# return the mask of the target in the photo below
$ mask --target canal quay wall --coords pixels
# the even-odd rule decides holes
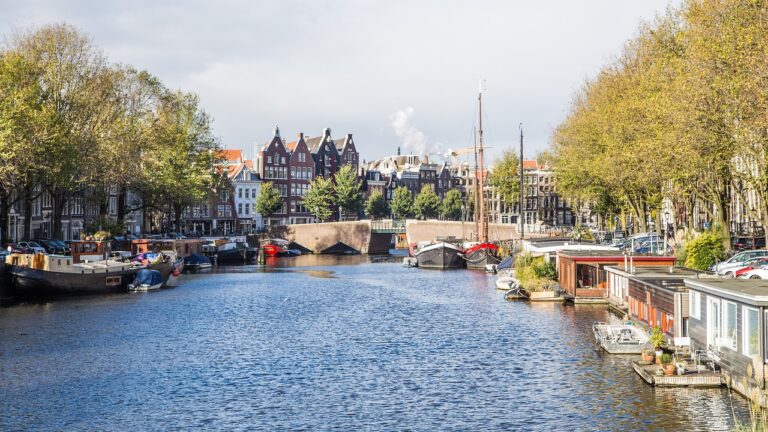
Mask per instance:
[[[283,231],[275,234],[289,241],[294,242],[316,253],[320,253],[324,250],[341,243],[363,254],[387,253],[391,242],[393,233],[389,232],[376,232],[372,228],[373,224],[371,220],[359,220],[361,221],[333,222],[289,225],[282,227]],[[439,237],[454,237],[458,239],[468,239],[477,238],[474,222],[427,220],[407,220],[405,226],[405,232],[408,243],[417,243],[423,241],[432,241]],[[507,224],[489,224],[489,237],[491,241],[519,239],[516,226]]]

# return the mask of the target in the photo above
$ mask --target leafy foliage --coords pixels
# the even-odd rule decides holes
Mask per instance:
[[[304,198],[304,206],[314,215],[318,222],[326,222],[333,214],[332,208],[334,204],[334,197],[333,195],[334,185],[331,179],[327,179],[323,177],[319,176],[310,182],[310,187]]]
[[[440,198],[435,193],[433,189],[428,185],[424,185],[419,193],[415,198],[413,207],[417,217],[425,219],[437,216],[440,210],[441,206]]]
[[[271,182],[264,182],[261,186],[256,203],[256,211],[265,217],[268,217],[281,209],[283,200],[277,187]]]
[[[390,215],[390,208],[388,202],[380,191],[376,190],[377,191],[372,192],[368,199],[366,203],[365,210],[368,215],[373,218],[382,218],[386,217]]]
[[[452,220],[456,220],[460,218],[462,214],[462,210],[464,206],[464,203],[461,199],[461,195],[459,191],[455,189],[451,189],[445,193],[442,203],[441,214],[445,219]]]
[[[515,276],[520,282],[522,286],[526,291],[533,292],[544,291],[553,289],[554,283],[557,279],[557,271],[554,265],[544,261],[544,257],[535,257],[528,254],[520,254],[515,257]]]
[[[686,256],[685,266],[694,269],[705,270],[725,256],[725,253],[722,241],[717,235],[711,232],[705,232],[697,237],[685,243],[684,247]]]
[[[395,189],[390,205],[393,216],[396,219],[404,219],[413,214],[413,198],[411,192],[405,186],[401,186]]]
[[[519,189],[520,173],[519,175],[520,162],[518,156],[512,151],[506,150],[495,164],[489,174],[489,181],[499,194],[501,199],[505,204],[510,205],[517,203],[519,200]]]
[[[363,203],[363,199],[361,191],[361,185],[352,165],[344,165],[334,174],[334,186],[335,202],[343,212],[356,214],[361,208]]]

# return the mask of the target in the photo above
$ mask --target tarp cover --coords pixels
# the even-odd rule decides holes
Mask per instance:
[[[198,254],[192,254],[186,258],[184,259],[185,264],[191,265],[210,264],[210,258],[206,256]]]
[[[514,267],[514,258],[513,256],[509,256],[499,263],[496,267],[497,270],[510,269]]]
[[[160,272],[156,270],[146,269],[140,269],[136,275],[134,282],[134,284],[139,285],[145,284],[150,286],[160,284],[162,283],[162,276]]]

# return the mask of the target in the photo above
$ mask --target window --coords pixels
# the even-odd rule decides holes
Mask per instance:
[[[256,188],[252,188],[254,189],[251,189],[251,198],[256,198]]]
[[[250,205],[251,204],[247,203],[245,205],[245,214],[248,215],[250,214]]]
[[[286,159],[283,155],[280,159],[280,162],[283,166],[286,162]]]
[[[238,203],[238,205],[237,209],[238,215],[241,215],[243,212],[243,205],[242,203]]]
[[[744,355],[748,356],[752,356],[759,353],[759,314],[758,310],[744,306],[742,307],[743,333],[742,350]]]
[[[717,346],[720,344],[721,327],[721,317],[720,300],[714,299],[707,297],[708,316],[709,318],[707,328],[707,341],[708,345]]]
[[[735,350],[737,349],[737,305],[734,303],[725,301],[727,302],[723,302],[723,327],[722,336],[723,340],[722,345]]]
[[[689,291],[689,308],[690,316],[696,319],[700,319],[700,304],[701,306],[700,297],[700,293],[696,291]]]
[[[267,163],[270,164],[272,163],[272,159],[273,160],[271,155],[267,156]]]
[[[238,188],[238,198],[242,198],[242,188]]]

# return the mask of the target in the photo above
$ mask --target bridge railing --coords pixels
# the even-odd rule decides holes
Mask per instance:
[[[375,220],[371,222],[371,228],[373,232],[382,233],[406,233],[406,224],[405,220],[400,220],[384,219],[382,220]]]

